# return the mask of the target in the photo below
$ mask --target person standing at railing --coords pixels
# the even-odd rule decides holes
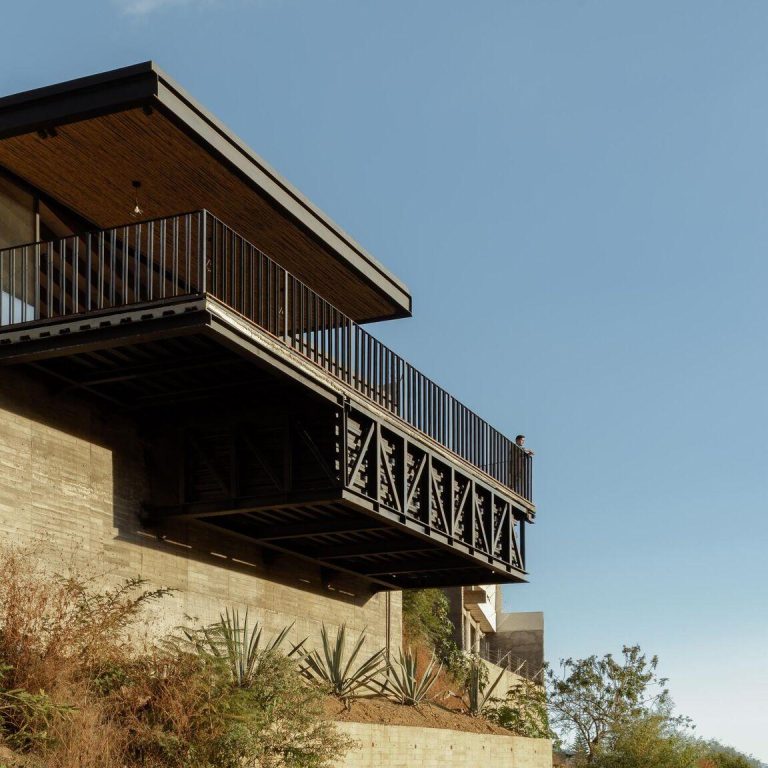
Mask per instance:
[[[528,480],[529,478],[528,468],[530,464],[530,460],[534,453],[531,449],[525,447],[525,435],[519,433],[515,439],[514,447],[512,448],[510,458],[510,470],[511,486],[514,491],[525,498],[529,496]]]
[[[529,456],[533,456],[535,452],[525,447],[525,435],[518,434],[515,439],[515,444],[520,448],[524,455]]]

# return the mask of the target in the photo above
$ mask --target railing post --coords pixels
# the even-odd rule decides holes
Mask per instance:
[[[201,237],[202,241],[201,246],[201,272],[200,287],[203,294],[207,293],[207,219],[208,215],[206,210],[202,210],[202,233]]]
[[[40,261],[41,252],[40,243],[35,243],[35,260],[34,273],[36,276],[35,294],[34,313],[34,319],[40,319],[41,311],[40,301],[41,295],[41,281],[40,272],[41,268]]]
[[[284,340],[286,344],[288,344],[289,334],[289,321],[288,317],[289,313],[289,305],[288,290],[289,284],[288,275],[288,271],[284,269],[284,290],[283,301],[284,323]]]

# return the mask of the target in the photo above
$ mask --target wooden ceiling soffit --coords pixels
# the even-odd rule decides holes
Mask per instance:
[[[101,229],[129,222],[134,203],[133,180],[141,180],[140,201],[145,219],[204,208],[212,212],[357,322],[409,316],[412,302],[407,288],[160,70],[151,62],[0,99],[0,165],[64,204]]]

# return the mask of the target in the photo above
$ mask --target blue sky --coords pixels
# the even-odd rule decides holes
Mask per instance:
[[[528,537],[532,584],[506,591],[508,609],[546,611],[548,658],[609,652],[635,641],[659,657],[679,709],[697,722],[699,731],[768,760],[768,480],[768,416],[766,336],[768,328],[768,4],[761,2],[663,2],[383,0],[80,0],[76,3],[31,1],[3,8],[0,92],[9,93],[152,58],[409,285],[414,295],[414,318],[376,327],[379,336],[508,434],[524,432],[535,451],[539,521]]]

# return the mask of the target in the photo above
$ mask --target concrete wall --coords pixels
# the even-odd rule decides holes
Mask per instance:
[[[497,625],[497,632],[488,636],[490,649],[494,660],[502,658],[505,654],[510,653],[515,660],[514,666],[524,661],[529,675],[536,675],[541,669],[544,662],[544,618],[542,612],[515,612],[502,614]]]
[[[138,514],[146,493],[145,448],[134,421],[90,400],[68,393],[35,375],[8,368],[0,370],[0,536],[3,543],[24,544],[43,541],[47,551],[103,576],[105,581],[140,575],[154,586],[168,586],[178,591],[164,601],[156,616],[165,627],[175,627],[190,616],[209,623],[226,607],[249,608],[251,617],[261,619],[271,632],[295,621],[291,637],[295,641],[308,636],[317,639],[322,622],[333,627],[345,622],[355,632],[367,627],[367,649],[399,644],[401,636],[401,601],[399,593],[371,594],[365,581],[351,578],[324,584],[318,568],[301,561],[263,551],[242,539],[212,531],[198,523],[177,524],[163,541],[141,527]]]
[[[550,740],[460,732],[451,730],[343,722],[337,724],[339,729],[359,744],[335,768],[552,768],[552,749]]]
[[[517,687],[523,678],[514,672],[484,659],[479,659],[488,672],[488,686],[492,685],[501,673],[501,678],[498,684],[494,689],[492,695],[493,698],[504,698],[512,687]]]

